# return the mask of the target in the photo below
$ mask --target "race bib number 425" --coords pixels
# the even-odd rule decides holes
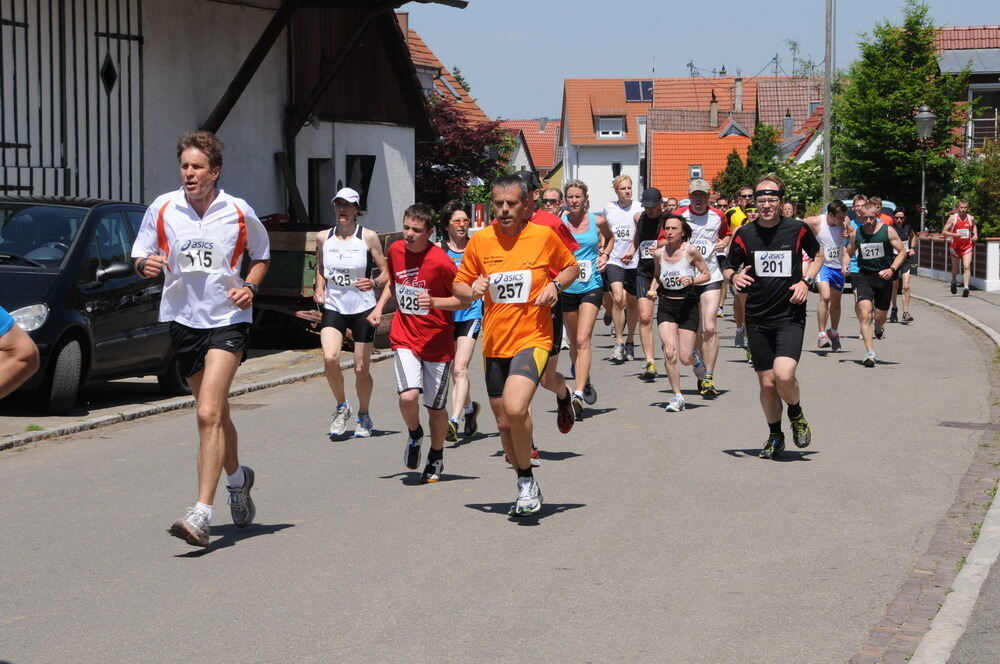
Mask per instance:
[[[832,247],[827,247],[825,250],[825,258],[827,262],[839,262],[841,255],[841,246],[834,246]]]
[[[520,271],[501,272],[490,275],[489,293],[493,302],[507,304],[528,303],[532,284],[532,274],[530,270],[518,270]]]
[[[427,292],[427,289],[404,285],[397,283],[395,287],[399,310],[404,313],[414,315],[427,315],[429,310],[420,308],[418,298],[419,294]]]
[[[786,251],[754,251],[754,269],[757,277],[790,277],[792,272],[792,251],[784,250]]]

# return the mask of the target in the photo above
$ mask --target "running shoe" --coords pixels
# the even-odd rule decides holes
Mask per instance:
[[[354,438],[364,438],[371,437],[374,428],[373,423],[368,413],[359,414],[356,423],[354,434]]]
[[[883,339],[885,335],[885,331],[884,327],[881,327],[876,324],[874,327],[874,337],[879,340]]]
[[[759,458],[766,459],[776,459],[785,450],[784,436],[771,434],[759,454]]]
[[[408,438],[404,454],[404,463],[407,468],[414,470],[419,467],[421,446],[422,440],[420,439],[416,439]]]
[[[831,330],[827,333],[831,343],[831,352],[839,352],[841,349],[841,341],[839,333],[833,333]]]
[[[962,296],[963,298],[967,298],[969,295],[969,289],[967,288],[963,288]]]
[[[683,410],[685,406],[685,402],[682,396],[678,395],[674,395],[667,404],[665,408],[666,412],[679,412]]]
[[[603,316],[603,321],[606,326],[611,326],[613,319],[612,314],[606,310]]]
[[[208,547],[210,527],[209,518],[206,513],[191,506],[184,517],[174,522],[168,531],[173,536],[184,540],[191,546]]]
[[[700,389],[700,384],[704,379],[707,374],[707,368],[699,351],[696,348],[693,352],[692,356],[694,360],[692,367],[693,371],[699,382],[699,391]]]
[[[745,332],[744,328],[736,328],[734,346],[740,348],[745,347]]]
[[[540,467],[540,453],[538,449],[532,441],[530,460],[532,467]]]
[[[820,349],[826,348],[830,346],[830,340],[825,332],[819,332],[818,335],[818,339],[817,344]]]
[[[457,420],[453,418],[449,418],[447,424],[447,429],[445,439],[448,442],[457,442],[458,438],[458,424]]]
[[[340,436],[344,434],[348,422],[352,414],[349,404],[346,403],[338,406],[333,414],[328,432],[330,437]]]
[[[913,322],[914,319],[910,313],[906,311],[904,311],[901,318],[902,322],[906,323]]]
[[[898,323],[898,310],[896,307],[892,307],[890,312],[889,323]]]
[[[478,433],[478,416],[481,410],[481,406],[478,402],[472,401],[472,412],[464,414],[464,429],[463,433],[464,437],[472,437]]]
[[[748,364],[752,365],[752,353],[749,347],[745,348],[746,354],[746,360]]]
[[[705,378],[701,382],[700,393],[703,397],[711,399],[718,396],[719,392],[714,384],[713,375],[711,374],[706,374]]]
[[[227,487],[229,494],[228,502],[230,507],[233,524],[240,528],[244,528],[252,522],[255,516],[255,505],[250,495],[254,482],[254,473],[252,469],[246,466],[242,466],[244,473],[244,484],[238,488]]]
[[[876,363],[876,353],[873,351],[868,351],[864,360],[863,363],[865,367],[871,368],[875,367]]]
[[[597,400],[597,394],[596,390],[592,385],[590,381],[588,381],[585,386],[582,396],[585,403],[589,405],[595,404]]]
[[[533,477],[518,477],[518,496],[515,502],[511,507],[509,512],[509,516],[529,516],[538,512],[541,507],[543,497],[536,481]]]
[[[724,312],[722,307],[720,305],[717,310],[717,314],[716,314],[718,318],[723,318],[724,316]]]
[[[434,483],[440,481],[443,470],[443,459],[439,459],[427,464],[420,476],[420,481],[423,483]]]
[[[572,398],[562,400],[557,398],[557,427],[560,432],[566,435],[572,429],[576,418]]]
[[[582,421],[583,405],[584,405],[582,395],[574,393],[572,400],[572,407],[574,412],[575,420],[578,421]]]
[[[560,350],[569,350],[570,346],[568,341],[565,337],[565,335],[564,335],[560,342]]]
[[[950,293],[952,294],[956,294],[957,292],[957,283],[953,281],[950,285]]]
[[[646,380],[654,380],[657,375],[657,367],[654,361],[646,361],[644,365],[642,374],[640,376],[641,379]]]
[[[615,343],[612,352],[610,359],[616,362],[624,362],[624,344]]]
[[[625,343],[624,348],[624,360],[629,361],[634,361],[635,358],[634,353],[634,343]]]
[[[790,418],[794,444],[799,448],[805,448],[809,446],[811,442],[811,430],[808,423],[802,414],[795,418]]]

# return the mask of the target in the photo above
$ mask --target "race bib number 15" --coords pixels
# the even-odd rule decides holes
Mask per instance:
[[[532,275],[530,270],[518,270],[520,271],[501,272],[490,275],[489,293],[493,302],[507,304],[528,303],[532,284]]]
[[[214,252],[214,243],[209,241],[187,241],[181,247],[179,254],[179,265],[181,273],[212,273],[219,272],[222,268],[220,257]]]
[[[755,272],[758,277],[790,277],[792,270],[792,251],[754,251],[754,268]]]

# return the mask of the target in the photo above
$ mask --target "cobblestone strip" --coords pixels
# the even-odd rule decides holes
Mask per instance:
[[[939,523],[929,546],[906,577],[895,598],[890,602],[882,619],[870,632],[866,641],[850,660],[849,664],[908,664],[923,637],[929,630],[973,544],[973,534],[981,525],[988,509],[992,491],[1000,478],[1000,435],[987,428],[981,437],[971,465],[960,482],[955,500]],[[1000,372],[994,360],[997,350],[991,335],[983,334],[964,326],[959,326],[971,336],[990,370],[990,423],[1000,422]]]

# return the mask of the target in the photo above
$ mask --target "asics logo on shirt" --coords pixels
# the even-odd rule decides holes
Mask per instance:
[[[179,251],[183,252],[192,249],[214,249],[214,242],[201,240],[186,240]]]

